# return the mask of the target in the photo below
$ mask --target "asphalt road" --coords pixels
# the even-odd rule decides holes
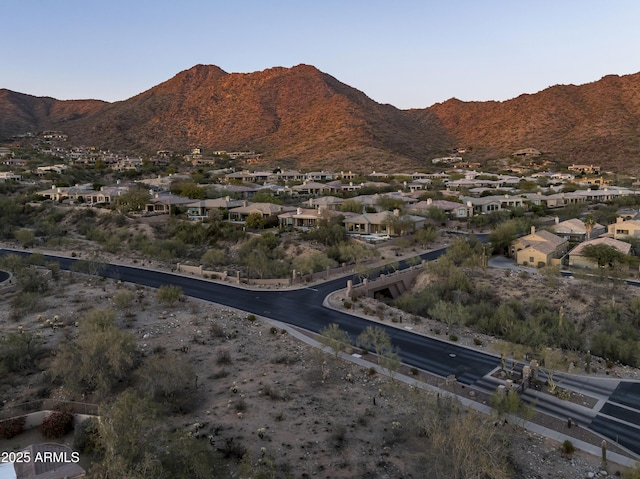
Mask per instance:
[[[592,422],[590,427],[595,431],[610,438],[614,441],[640,455],[640,382],[627,382],[625,381],[620,383],[601,409],[596,417]]]
[[[323,306],[324,298],[333,291],[346,287],[347,278],[357,283],[357,278],[345,277],[303,289],[270,291],[244,289],[201,279],[159,271],[127,266],[108,264],[98,274],[102,276],[155,288],[165,285],[175,285],[180,287],[186,295],[219,304],[283,322],[314,332],[319,332],[331,323],[335,323],[354,339],[368,326],[374,325],[384,329],[397,349],[403,363],[443,377],[454,375],[459,382],[489,390],[496,389],[485,376],[501,364],[497,356],[459,346],[453,343],[424,336],[408,331],[330,309]],[[579,411],[572,402],[554,400],[543,395],[538,398],[536,409],[563,418],[567,417],[582,418],[581,423],[587,425],[590,419],[592,429],[640,455],[640,383],[621,382],[615,392],[607,385],[587,377],[562,375],[560,383],[564,382],[566,386],[602,397],[612,395],[601,411]],[[62,269],[69,270],[78,259],[46,255],[47,261],[57,261]],[[443,251],[435,251],[422,256],[424,260],[432,260],[438,257]],[[0,255],[11,253],[26,254],[30,253],[0,249]]]
[[[157,288],[164,285],[175,285],[180,287],[186,295],[212,302],[297,326],[312,332],[319,332],[333,322],[355,339],[368,326],[375,325],[383,328],[390,337],[404,363],[444,377],[455,374],[457,380],[465,384],[472,384],[499,365],[499,358],[491,355],[409,332],[405,330],[373,322],[324,307],[323,300],[331,292],[346,287],[347,278],[337,279],[311,288],[291,290],[265,291],[249,290],[195,278],[158,271],[127,266],[108,264],[97,274],[110,278]],[[62,269],[69,270],[78,259],[45,255],[47,261],[57,261]],[[435,259],[440,253],[434,252],[424,255],[424,259]],[[9,250],[0,250],[0,254],[17,253]]]

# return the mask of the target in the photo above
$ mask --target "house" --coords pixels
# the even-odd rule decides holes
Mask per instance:
[[[608,233],[613,236],[614,239],[623,239],[628,236],[635,237],[640,236],[640,220],[630,219],[632,220],[625,220],[620,217],[616,218],[616,222],[608,226]]]
[[[199,219],[206,218],[211,210],[228,210],[231,208],[241,207],[244,201],[231,199],[229,196],[218,198],[195,201],[186,205],[189,219]]]
[[[291,187],[291,191],[296,194],[305,196],[310,195],[314,195],[325,194],[330,193],[335,191],[335,188],[327,184],[313,181],[306,181],[301,184]]]
[[[239,223],[244,223],[249,215],[257,213],[259,214],[265,219],[276,216],[282,213],[296,210],[296,208],[269,203],[250,203],[244,202],[244,205],[239,207],[233,208],[229,210],[229,221]]]
[[[423,227],[425,223],[425,218],[420,216],[406,215],[400,215],[398,209],[393,212],[386,211],[375,213],[366,213],[346,218],[343,222],[348,233],[367,235],[384,235],[395,236],[412,233]]]
[[[185,206],[193,202],[193,199],[167,193],[155,193],[154,197],[145,206],[145,212],[150,213],[167,214],[171,213],[172,207],[181,206]]]
[[[308,209],[298,208],[294,211],[286,212],[278,215],[279,223],[281,227],[292,227],[299,230],[308,230],[317,228],[322,220],[341,215],[341,213],[331,210],[319,207],[314,209]]]
[[[310,198],[307,203],[309,207],[313,208],[316,207],[320,207],[324,209],[339,210],[341,206],[345,201],[344,199],[334,196],[323,196],[316,198]]]
[[[589,232],[586,224],[582,220],[574,218],[561,222],[560,223],[557,216],[555,219],[555,224],[550,227],[553,233],[571,242],[583,242],[600,236],[605,233],[606,229],[604,226],[598,223],[593,224],[591,231]]]
[[[305,173],[305,177],[307,181],[330,181],[334,179],[334,173],[330,172],[322,171],[314,171]]]
[[[569,252],[569,266],[591,269],[595,269],[599,268],[598,262],[583,255],[584,248],[590,245],[606,245],[616,249],[624,255],[630,254],[632,244],[609,237],[602,237],[581,243]]]
[[[473,207],[467,204],[459,203],[451,201],[441,200],[433,200],[429,198],[425,201],[421,201],[413,205],[407,207],[407,212],[423,216],[428,216],[431,208],[438,208],[444,210],[451,218],[465,218],[473,216]]]
[[[537,232],[533,225],[530,234],[517,239],[512,244],[512,256],[514,256],[518,265],[533,266],[543,266],[560,264],[560,259],[566,254],[568,247],[568,241],[550,232],[544,230]]]
[[[593,165],[579,164],[573,164],[567,168],[570,171],[574,171],[578,173],[587,174],[599,174],[602,167]]]
[[[0,182],[15,181],[20,181],[22,180],[22,176],[18,174],[15,174],[11,172],[0,172]]]
[[[8,166],[17,167],[25,167],[27,164],[27,160],[25,159],[14,158],[10,157],[6,158],[1,155],[0,154],[1,161],[0,159],[0,164]]]

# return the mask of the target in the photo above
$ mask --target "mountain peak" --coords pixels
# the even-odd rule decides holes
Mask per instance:
[[[217,150],[253,149],[262,153],[265,158],[277,158],[300,167],[350,167],[364,171],[371,169],[421,168],[435,157],[461,145],[474,153],[470,160],[505,157],[524,145],[543,152],[547,158],[564,162],[597,163],[609,168],[623,167],[640,154],[640,75],[607,75],[598,81],[583,85],[556,85],[534,94],[524,94],[506,101],[464,102],[455,97],[426,109],[400,110],[390,105],[380,105],[361,92],[310,65],[301,64],[290,67],[275,67],[252,73],[227,73],[218,66],[199,64],[128,100],[111,104],[94,101],[61,101],[0,90],[0,138],[30,131],[52,129],[65,131],[73,142],[126,151],[185,150],[196,145]]]

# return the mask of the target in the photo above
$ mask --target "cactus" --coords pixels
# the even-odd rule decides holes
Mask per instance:
[[[607,464],[607,459],[606,457],[607,453],[606,442],[604,439],[601,444],[602,454],[602,465],[603,469],[605,469]]]

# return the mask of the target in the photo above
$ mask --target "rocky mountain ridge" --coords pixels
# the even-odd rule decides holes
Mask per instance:
[[[46,97],[37,97],[0,89],[0,139],[28,131],[59,130],[67,134],[72,143],[126,151],[154,152],[161,149],[183,151],[194,146],[216,150],[254,150],[263,153],[265,158],[278,159],[297,167],[322,168],[378,169],[419,168],[431,163],[432,158],[448,154],[456,147],[466,148],[465,158],[476,161],[507,156],[520,148],[535,148],[550,159],[565,163],[593,163],[619,171],[633,170],[640,161],[640,74],[622,76],[610,75],[586,85],[556,85],[535,94],[527,94],[502,102],[464,102],[454,99],[423,109],[402,110],[375,102],[363,93],[308,65],[300,65],[290,68],[277,67],[254,73],[228,73],[214,65],[197,65],[128,100],[111,103],[95,100],[62,101]]]

